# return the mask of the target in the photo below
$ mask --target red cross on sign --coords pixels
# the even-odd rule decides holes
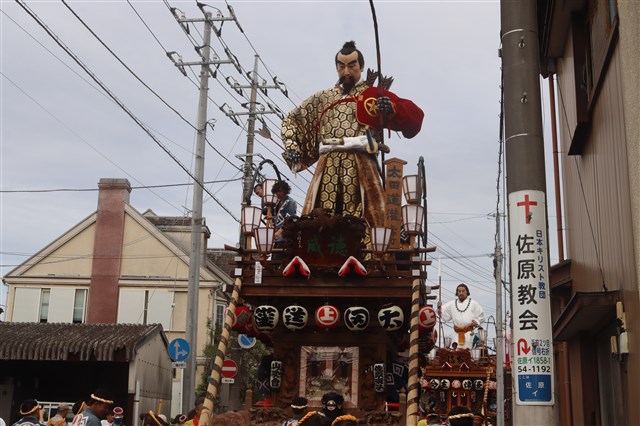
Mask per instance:
[[[238,369],[237,363],[231,359],[227,359],[223,362],[221,370],[221,376],[225,378],[233,378],[237,375]]]
[[[530,195],[526,194],[523,202],[517,202],[517,206],[519,207],[524,206],[525,208],[525,212],[526,224],[530,224],[531,219],[532,217],[532,213],[530,209],[530,206],[537,206],[538,203],[535,201],[530,201],[529,196]]]

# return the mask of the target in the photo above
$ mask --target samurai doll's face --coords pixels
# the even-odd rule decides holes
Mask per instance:
[[[355,51],[350,54],[346,55],[339,53],[336,60],[336,68],[340,82],[343,86],[345,90],[345,93],[355,86],[355,84],[359,82],[361,77],[362,71],[361,67],[358,61],[358,52]]]

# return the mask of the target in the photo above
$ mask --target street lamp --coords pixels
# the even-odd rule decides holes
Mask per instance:
[[[256,244],[257,249],[259,253],[266,256],[268,254],[272,252],[273,247],[275,230],[271,227],[258,227],[253,230],[253,233]]]
[[[277,196],[274,194],[272,194],[272,189],[275,184],[278,181],[274,179],[265,179],[263,182],[263,189],[264,191],[262,199],[263,199],[265,205],[269,207],[274,206],[277,202]]]
[[[262,211],[259,207],[253,206],[245,206],[242,208],[241,225],[242,233],[245,235],[251,235],[254,229],[260,225],[260,222]]]
[[[418,204],[420,200],[421,192],[420,184],[418,175],[408,175],[403,177],[403,193],[407,203],[412,204]]]
[[[388,248],[391,237],[392,230],[390,228],[380,227],[371,227],[370,230],[370,234],[373,252],[380,254],[382,254],[386,252]]]
[[[424,217],[424,209],[421,205],[408,204],[401,207],[402,225],[404,230],[408,235],[413,236],[418,235],[422,233]]]

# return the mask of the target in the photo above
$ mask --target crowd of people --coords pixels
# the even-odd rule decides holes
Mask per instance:
[[[123,425],[122,421],[124,412],[121,407],[113,407],[114,401],[103,391],[98,390],[91,394],[90,398],[85,401],[79,401],[71,407],[68,403],[62,403],[57,407],[56,414],[45,421],[45,410],[36,399],[27,399],[21,405],[19,411],[20,419],[11,426],[112,426]],[[321,399],[322,408],[317,410],[309,409],[307,398],[297,397],[292,400],[290,405],[292,416],[283,422],[281,426],[354,426],[360,424],[360,419],[344,412],[344,398],[336,392],[327,392]],[[204,406],[204,398],[198,398],[195,403],[195,407],[187,414],[178,414],[170,422],[165,415],[156,413],[152,409],[140,414],[141,426],[197,426]],[[436,425],[467,426],[474,426],[474,416],[466,407],[454,406],[445,420],[431,415],[419,421],[418,426]],[[218,426],[242,426],[249,425],[248,419],[238,412],[229,411],[212,417],[211,424]],[[0,426],[5,426],[4,420],[0,419]]]

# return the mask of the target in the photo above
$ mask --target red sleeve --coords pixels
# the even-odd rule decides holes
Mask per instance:
[[[395,131],[401,131],[404,137],[408,138],[412,138],[420,132],[424,115],[423,111],[411,101],[406,99],[401,98],[391,92],[387,92],[383,93],[390,98],[393,104],[395,112],[389,119],[386,127]]]

